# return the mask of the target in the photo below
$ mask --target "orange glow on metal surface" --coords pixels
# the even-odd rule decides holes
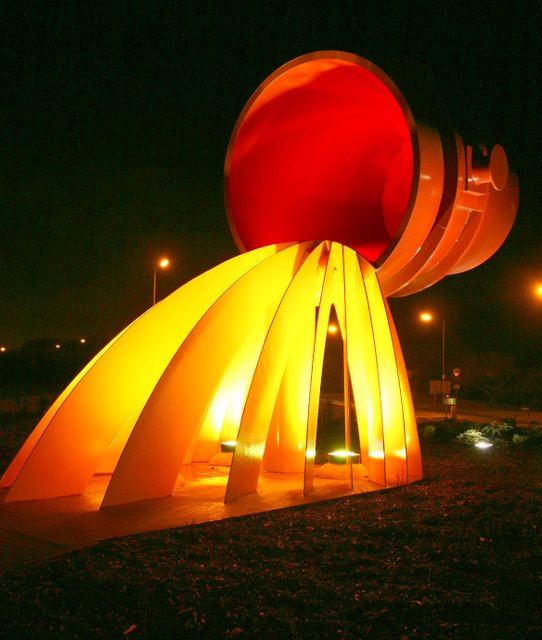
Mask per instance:
[[[9,502],[82,494],[96,473],[112,474],[101,507],[108,507],[171,495],[185,465],[214,458],[226,441],[236,442],[226,464],[231,465],[224,493],[225,502],[256,492],[262,472],[299,473],[305,495],[314,489],[318,419],[324,352],[328,334],[335,331],[343,340],[345,392],[345,449],[350,449],[348,407],[354,406],[362,462],[374,484],[396,486],[422,478],[422,461],[406,368],[386,297],[418,292],[450,274],[473,268],[491,256],[503,242],[513,222],[518,202],[517,180],[509,168],[504,150],[497,145],[482,165],[473,159],[473,150],[456,135],[446,145],[438,131],[417,120],[400,90],[384,72],[364,59],[346,53],[326,51],[298,58],[275,72],[258,89],[239,117],[227,152],[225,192],[229,223],[242,253],[185,284],[130,324],[87,365],[52,405],[25,442],[0,481]],[[153,304],[156,298],[156,270],[170,264],[165,257],[154,265]],[[430,313],[419,317],[430,322]]]
[[[332,305],[336,310],[339,324],[348,335],[348,356],[360,439],[368,453],[386,442],[385,457],[365,460],[372,480],[383,485],[421,478],[421,466],[414,414],[409,410],[409,389],[401,387],[402,370],[395,357],[396,342],[391,317],[379,290],[373,267],[350,249],[336,243],[309,243],[260,249],[240,255],[190,282],[144,313],[94,359],[44,417],[2,479],[2,486],[9,489],[7,501],[74,495],[83,491],[95,473],[112,473],[102,507],[170,495],[182,466],[196,460],[209,460],[226,440],[237,441],[224,497],[227,502],[256,491],[261,470],[310,473],[313,461],[310,430],[316,431],[315,417],[318,408],[324,348]],[[377,318],[369,332],[356,328],[359,318]],[[314,330],[316,291],[320,301],[316,334]],[[385,409],[388,399],[398,407]]]
[[[272,246],[249,254],[243,254],[197,277],[151,308],[122,332],[97,355],[57,399],[28,438],[0,481],[0,487],[12,486],[8,500],[35,499],[81,494],[106,451],[112,446],[125,425],[133,425],[171,359],[201,317],[221,294],[246,271],[277,252],[277,247]],[[46,483],[37,478],[47,477]]]

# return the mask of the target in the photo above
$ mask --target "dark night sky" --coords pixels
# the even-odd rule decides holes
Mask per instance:
[[[222,195],[223,164],[230,133],[243,106],[260,83],[279,66],[300,54],[326,49],[347,50],[385,66],[385,59],[403,59],[431,76],[448,107],[450,122],[467,144],[501,142],[519,176],[521,193],[517,224],[499,253],[483,266],[467,274],[451,277],[420,295],[391,301],[401,337],[407,343],[419,338],[414,313],[426,305],[446,315],[451,343],[481,350],[504,350],[533,365],[542,357],[542,302],[533,299],[532,284],[542,277],[540,196],[542,95],[540,21],[535,2],[329,2],[110,2],[5,2],[1,4],[0,207],[2,222],[0,241],[0,343],[13,348],[35,338],[75,339],[81,336],[112,337],[152,303],[152,261],[164,252],[173,259],[172,270],[160,274],[159,293],[163,296],[187,280],[237,253],[227,224]]]

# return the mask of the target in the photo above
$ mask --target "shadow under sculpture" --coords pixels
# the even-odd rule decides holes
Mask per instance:
[[[406,369],[386,297],[407,295],[424,289],[449,274],[462,272],[481,264],[501,246],[515,219],[519,188],[501,147],[496,146],[477,167],[471,147],[465,147],[460,137],[417,122],[404,96],[389,77],[367,60],[342,52],[319,52],[293,60],[264,81],[246,105],[234,129],[226,157],[226,206],[231,229],[242,253],[194,279],[145,312],[106,346],[65,389],[29,436],[0,481],[0,487],[7,489],[6,502],[83,494],[95,474],[111,474],[102,508],[170,495],[185,464],[213,459],[223,441],[236,441],[223,500],[232,501],[256,491],[261,471],[301,474],[301,489],[309,495],[314,486],[316,441],[323,361],[330,314],[334,308],[343,342],[346,388],[352,393],[362,462],[372,482],[388,487],[422,478],[421,456]]]

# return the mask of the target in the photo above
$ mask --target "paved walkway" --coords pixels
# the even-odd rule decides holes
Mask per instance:
[[[542,424],[542,411],[532,411],[528,409],[514,408],[505,409],[489,407],[472,402],[466,401],[459,401],[456,419],[476,422],[514,420],[518,426],[526,426],[532,423]],[[443,409],[427,408],[418,408],[416,411],[417,418],[442,418],[445,416]]]
[[[110,476],[95,476],[91,484],[82,496],[27,502],[5,504],[6,490],[0,491],[0,570],[21,563],[31,562],[93,544],[100,540],[150,531],[172,528],[273,510],[352,494],[342,480],[316,478],[314,493],[308,497],[302,495],[302,474],[277,474],[265,473],[261,475],[257,493],[228,504],[223,502],[228,472],[227,468],[191,464],[191,476],[186,483],[175,488],[172,496],[99,511],[99,507]],[[515,419],[519,424],[542,423],[542,412],[536,413],[487,408],[464,404],[460,405],[457,418],[473,421]],[[378,490],[383,488],[361,477],[356,480],[354,493]],[[421,409],[417,411],[418,418],[443,418],[443,410]]]
[[[101,510],[98,510],[110,476],[95,476],[91,484],[82,496],[5,504],[6,489],[0,493],[0,570],[13,565],[35,561],[91,545],[100,540],[144,532],[178,527],[289,507],[352,494],[344,480],[316,478],[314,491],[308,498],[302,495],[303,474],[281,474],[263,473],[260,478],[258,492],[228,504],[223,502],[228,473],[228,469],[199,464],[191,466],[191,476],[184,485],[178,486],[170,497]],[[383,489],[365,478],[356,478],[353,492],[358,493]]]

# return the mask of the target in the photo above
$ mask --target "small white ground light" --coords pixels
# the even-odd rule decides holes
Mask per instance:
[[[338,451],[328,452],[328,458],[329,462],[335,464],[345,464],[348,459],[350,459],[352,463],[359,463],[359,454],[351,451],[341,450],[336,450]]]

